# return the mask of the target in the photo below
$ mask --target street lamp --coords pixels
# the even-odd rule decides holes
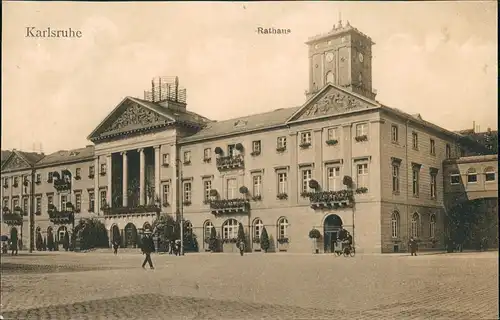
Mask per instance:
[[[34,249],[35,245],[34,232],[34,228],[35,220],[34,222],[35,208],[35,200],[34,202],[35,187],[34,183],[36,174],[34,169],[32,169],[31,174],[31,180],[26,179],[22,182],[25,187],[30,186],[30,191],[29,196],[30,200],[29,221],[29,236],[30,242],[29,249],[29,253],[32,253]]]
[[[180,243],[181,241],[180,248],[180,255],[184,255],[184,234],[183,230],[184,226],[183,211],[183,198],[182,179],[183,175],[182,170],[182,163],[180,159],[176,158],[175,160],[176,164],[177,176],[178,183],[177,184],[178,196],[177,197],[178,205],[180,216]]]

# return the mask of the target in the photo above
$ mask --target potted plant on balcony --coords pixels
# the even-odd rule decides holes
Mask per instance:
[[[238,143],[235,145],[235,149],[239,151],[240,152],[242,152],[244,149],[243,145],[241,143]]]
[[[278,193],[277,195],[277,199],[281,200],[285,200],[289,198],[288,197],[287,193]]]
[[[26,187],[30,186],[29,185],[29,181],[27,177],[25,177],[23,181],[23,185]]]
[[[321,238],[321,234],[320,231],[314,228],[309,232],[309,238],[312,239],[313,239],[314,243],[315,253],[317,254],[319,253],[319,249],[317,247],[317,240]]]
[[[359,135],[361,136],[356,136],[355,139],[358,143],[359,142],[367,141],[368,139],[367,135]]]
[[[359,194],[367,193],[368,192],[368,188],[364,187],[360,187],[356,189],[356,193]]]
[[[326,141],[326,144],[330,146],[333,146],[337,144],[338,142],[338,140],[334,139],[330,139]]]
[[[247,187],[246,186],[242,186],[239,188],[239,192],[242,194],[247,195],[249,191]]]
[[[216,155],[220,155],[219,156],[223,154],[223,152],[222,148],[218,147],[216,147],[214,151]]]
[[[277,146],[276,151],[280,153],[285,151],[286,149],[286,147],[284,146],[280,147],[278,147]]]
[[[264,225],[260,238],[260,244],[262,251],[263,249],[266,254],[268,250],[270,246],[270,244],[269,237],[266,229]]]
[[[253,197],[252,195],[252,200],[255,201],[260,201],[262,200],[262,196],[260,195],[254,195]]]
[[[353,181],[351,177],[346,175],[346,176],[343,177],[343,185],[344,185],[350,189],[354,188],[353,187]]]

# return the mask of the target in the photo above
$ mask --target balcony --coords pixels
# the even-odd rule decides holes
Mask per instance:
[[[220,170],[227,170],[244,168],[244,160],[242,155],[238,155],[234,156],[222,156],[216,159],[216,165],[219,171]]]
[[[139,215],[150,214],[154,213],[155,214],[159,214],[161,210],[159,206],[153,205],[146,205],[148,206],[126,207],[112,207],[104,208],[103,211],[105,216],[109,216],[130,215]]]
[[[314,192],[308,195],[311,203],[311,208],[315,210],[326,209],[338,209],[343,208],[352,207],[354,198],[352,190],[342,190],[338,191],[328,191]]]
[[[73,222],[74,216],[74,212],[72,211],[67,210],[59,211],[57,209],[53,208],[48,211],[49,217],[49,221],[56,225],[69,224]]]
[[[54,188],[58,191],[70,190],[71,188],[71,181],[66,180],[62,179],[56,179],[58,180],[54,180]]]
[[[222,214],[231,213],[248,213],[250,206],[249,201],[246,199],[239,198],[241,199],[231,199],[211,200],[210,205],[211,213],[217,216]]]
[[[14,213],[10,211],[10,209],[6,207],[4,207],[2,211],[2,214],[3,222],[9,226],[17,226],[22,225],[23,221],[22,215],[19,213],[14,212]]]

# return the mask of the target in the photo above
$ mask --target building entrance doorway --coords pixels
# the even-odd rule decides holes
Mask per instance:
[[[324,228],[323,232],[324,236],[324,253],[333,253],[334,248],[334,244],[337,240],[338,233],[341,229],[343,224],[342,220],[339,216],[335,214],[330,214],[332,215],[327,216],[324,222]]]

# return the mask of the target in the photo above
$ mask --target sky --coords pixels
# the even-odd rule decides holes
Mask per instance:
[[[424,119],[450,130],[472,128],[473,120],[483,132],[489,127],[497,130],[497,1],[450,2],[310,2],[220,3],[200,2],[152,3],[2,2],[2,150],[14,148],[48,153],[91,145],[86,138],[108,114],[126,96],[142,97],[144,90],[149,90],[152,77],[160,76],[178,76],[181,86],[187,88],[188,109],[214,120],[220,120],[302,105],[308,88],[308,62],[306,41],[311,36],[328,32],[340,17],[373,39],[373,87],[378,91],[377,100],[386,105],[411,113],[420,113]],[[82,30],[83,37],[71,39],[46,39],[26,38],[26,27]],[[292,33],[285,35],[261,35],[256,32],[258,27],[288,28]]]

